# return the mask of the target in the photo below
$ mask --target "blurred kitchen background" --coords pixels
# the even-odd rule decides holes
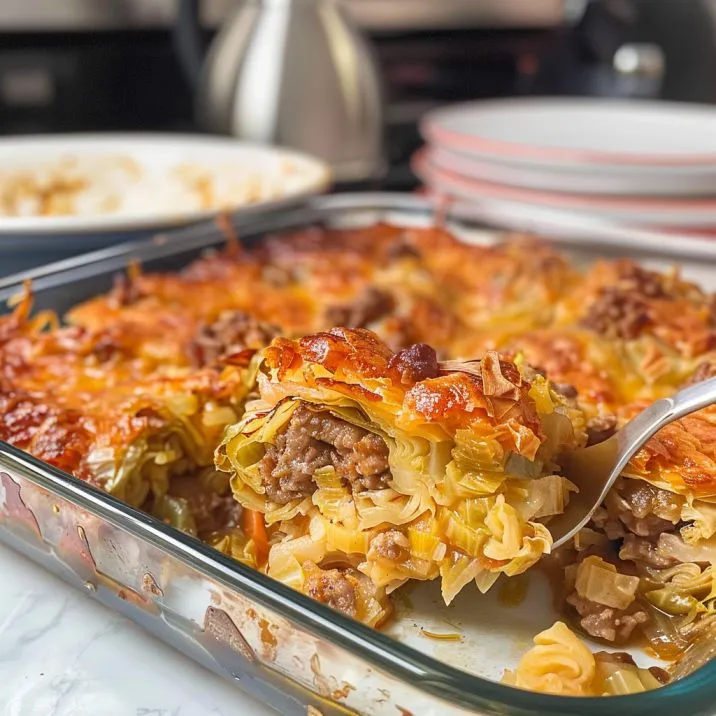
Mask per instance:
[[[383,84],[386,170],[380,177],[352,177],[354,184],[370,180],[370,187],[405,190],[417,186],[408,161],[421,142],[416,122],[428,108],[450,102],[479,98],[547,94],[658,98],[709,103],[716,101],[716,0],[402,0],[345,0],[348,15],[374,47]],[[197,66],[214,33],[243,5],[235,0],[102,0],[2,0],[0,7],[0,133],[11,134],[117,130],[201,131],[212,127],[197,106]],[[200,34],[192,29],[193,12],[201,19]]]

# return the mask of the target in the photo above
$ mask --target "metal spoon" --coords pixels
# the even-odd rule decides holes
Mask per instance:
[[[716,402],[716,378],[712,378],[683,389],[671,397],[658,400],[632,419],[610,438],[598,444],[568,453],[563,461],[563,474],[579,488],[577,495],[573,493],[564,513],[552,519],[547,526],[553,538],[553,547],[557,547],[567,542],[588,522],[632,457],[651,437],[668,424]]]

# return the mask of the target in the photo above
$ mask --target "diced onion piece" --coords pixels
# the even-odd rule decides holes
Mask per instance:
[[[609,541],[605,534],[586,527],[581,529],[574,539],[575,549],[581,552],[593,546],[600,547],[605,547],[608,545]]]
[[[528,519],[535,519],[562,514],[569,501],[569,492],[576,490],[575,486],[563,476],[551,475],[530,481],[528,488],[529,499],[535,503],[536,510]]]
[[[612,695],[624,695],[638,693],[646,691],[646,689],[640,678],[636,668],[632,667],[625,667],[615,671],[612,675],[607,678],[604,683],[605,693]]]
[[[601,557],[591,556],[581,562],[578,568],[575,583],[575,589],[580,596],[593,602],[617,609],[626,609],[634,600],[640,580],[636,577],[619,574],[614,566],[606,562]]]
[[[603,676],[600,692],[604,695],[625,695],[639,693],[660,688],[662,684],[646,669],[642,669],[632,665],[598,664],[596,682]]]

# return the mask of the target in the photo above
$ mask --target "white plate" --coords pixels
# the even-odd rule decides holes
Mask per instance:
[[[716,167],[712,170],[707,167],[630,168],[625,172],[623,167],[600,166],[596,172],[592,166],[536,165],[527,164],[518,165],[487,157],[481,157],[440,145],[430,145],[428,151],[429,159],[434,166],[478,180],[511,185],[521,188],[569,193],[585,193],[615,195],[687,197],[716,195]]]
[[[197,221],[224,211],[253,211],[281,205],[326,189],[330,182],[330,172],[325,164],[308,156],[282,149],[243,143],[232,139],[199,135],[147,134],[71,134],[50,136],[0,138],[0,234],[44,234],[141,230]],[[49,199],[42,193],[48,186],[54,209],[69,213],[65,215],[38,215]]]
[[[428,156],[422,154],[415,157],[413,164],[415,170],[428,187],[436,193],[477,202],[489,200],[507,208],[530,207],[562,212],[574,215],[589,216],[614,222],[655,227],[670,227],[682,229],[710,229],[716,227],[716,199],[697,199],[689,200],[595,196],[580,194],[570,194],[522,189],[500,184],[480,181],[441,169],[431,164]]]
[[[676,103],[593,99],[522,98],[516,99],[481,101],[442,108],[427,114],[422,124],[423,134],[429,141],[482,157],[499,158],[517,163],[556,164],[574,165],[583,164],[629,165],[645,167],[704,166],[716,167],[716,107]]]

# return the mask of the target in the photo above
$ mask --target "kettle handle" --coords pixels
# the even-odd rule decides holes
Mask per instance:
[[[202,70],[203,62],[207,44],[199,16],[199,0],[177,0],[177,14],[172,35],[174,49],[184,75],[191,89],[195,91],[198,86]]]

